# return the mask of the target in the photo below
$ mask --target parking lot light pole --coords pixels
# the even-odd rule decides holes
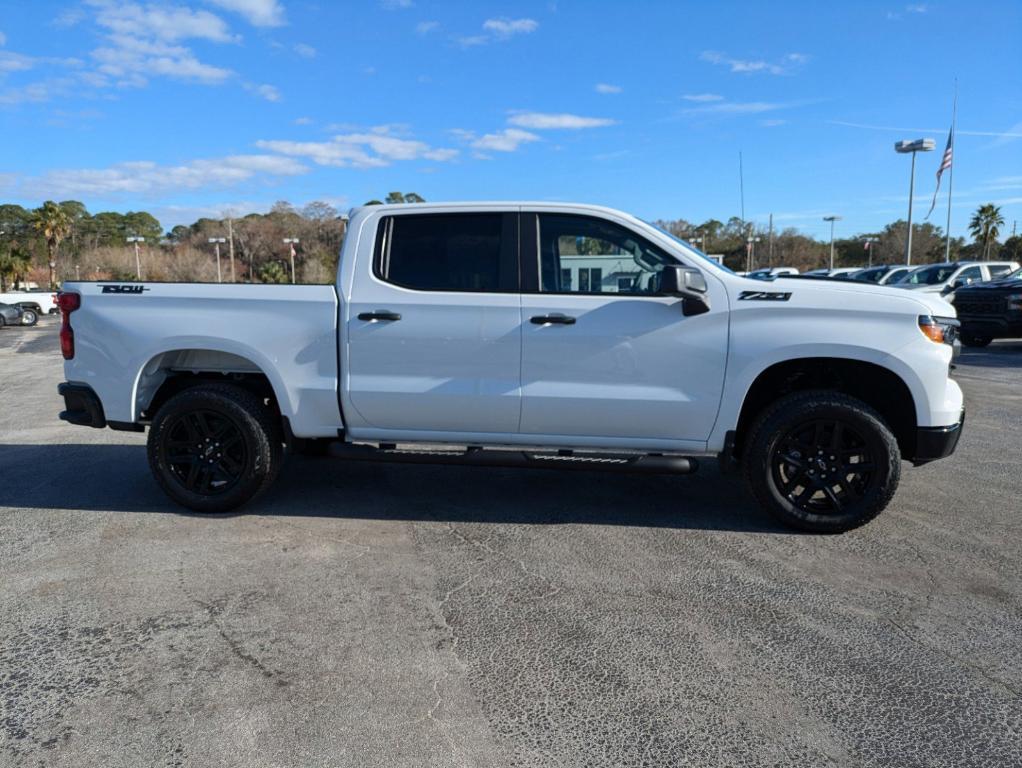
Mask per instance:
[[[830,271],[834,269],[834,222],[843,218],[840,216],[834,215],[830,215],[823,217],[824,221],[830,222],[830,250],[829,265]]]
[[[295,263],[295,245],[301,241],[297,238],[284,238],[282,241],[290,246],[290,259],[292,284],[296,284]]]
[[[916,153],[921,151],[926,152],[934,150],[936,140],[925,138],[914,140],[907,140],[895,142],[895,152],[903,154],[910,153],[912,157],[910,175],[910,187],[908,207],[908,215],[906,245],[906,258],[905,262],[906,266],[911,266],[912,224],[912,218],[914,187],[914,174]]]
[[[875,244],[879,242],[878,238],[869,237],[864,239],[864,246],[868,256],[868,267],[872,267],[873,255]]]
[[[136,278],[141,281],[140,255],[139,254],[139,243],[145,241],[145,238],[140,236],[131,236],[126,238],[126,241],[134,244],[134,248],[136,264]]]
[[[226,242],[226,238],[221,237],[219,238],[214,238],[210,237],[207,242],[215,244],[215,249],[217,268],[217,279],[218,283],[222,282],[221,262],[220,253],[220,244]]]
[[[754,264],[754,251],[755,243],[761,242],[761,237],[757,236],[749,236],[747,239],[747,272],[751,272]]]

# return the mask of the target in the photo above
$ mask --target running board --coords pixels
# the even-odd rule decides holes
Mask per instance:
[[[695,458],[676,456],[650,455],[576,454],[569,451],[541,452],[488,449],[473,447],[463,450],[401,448],[388,444],[377,447],[365,444],[333,443],[327,451],[332,457],[358,461],[421,464],[440,464],[469,466],[594,471],[636,474],[692,474],[699,468]]]

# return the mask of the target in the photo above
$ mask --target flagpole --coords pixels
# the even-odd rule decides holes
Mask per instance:
[[[956,154],[954,148],[954,140],[956,125],[957,103],[957,77],[955,81],[953,108],[952,126],[951,130],[952,136],[952,161],[949,170],[946,238],[945,261],[950,261],[951,233],[952,189],[953,185],[953,170],[956,158]]]

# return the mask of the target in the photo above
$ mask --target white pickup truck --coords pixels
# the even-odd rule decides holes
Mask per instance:
[[[536,203],[469,203],[365,206],[352,212],[335,285],[297,286],[70,282],[59,297],[66,382],[59,387],[66,404],[60,418],[75,424],[148,432],[148,457],[154,476],[172,499],[196,511],[225,511],[250,500],[272,483],[286,449],[321,449],[348,459],[667,473],[694,472],[700,457],[717,457],[725,470],[740,470],[754,498],[782,521],[804,529],[837,532],[864,524],[885,508],[897,488],[903,459],[918,464],[948,456],[956,446],[964,419],[962,391],[949,374],[957,347],[955,309],[938,296],[849,282],[783,277],[768,281],[739,277],[684,242],[633,216],[596,206]]]

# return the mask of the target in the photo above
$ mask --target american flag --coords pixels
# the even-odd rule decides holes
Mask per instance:
[[[936,187],[931,207],[925,218],[929,217],[935,207],[937,196],[939,192],[942,173],[952,167],[953,151],[953,135],[954,127],[950,129],[947,143],[940,166],[936,173],[937,186]]]

